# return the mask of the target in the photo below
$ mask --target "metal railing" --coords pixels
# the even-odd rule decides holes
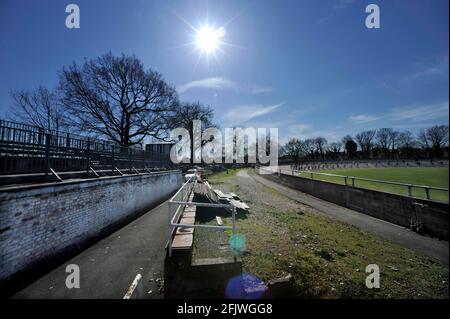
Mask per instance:
[[[204,228],[216,230],[232,230],[232,234],[235,235],[236,231],[236,208],[230,204],[207,203],[201,202],[189,202],[189,196],[194,190],[197,183],[197,177],[193,176],[186,182],[183,185],[172,198],[171,198],[168,203],[168,254],[170,258],[172,255],[172,248],[173,234],[177,227],[186,228]],[[232,214],[232,226],[226,226],[195,224],[182,224],[178,222],[184,210],[184,208],[189,205],[200,207],[223,208],[230,209]]]
[[[358,187],[355,185],[355,181],[362,181],[381,184],[392,185],[403,187],[407,187],[407,194],[409,197],[413,197],[413,189],[420,189],[424,190],[426,199],[431,201],[431,191],[449,192],[449,189],[445,188],[431,186],[425,185],[420,185],[403,183],[372,179],[350,176],[327,173],[322,173],[310,171],[290,170],[285,170],[281,169],[271,170],[261,167],[259,168],[274,174],[278,173],[279,176],[282,173],[295,176],[305,175],[305,177],[315,180],[314,176],[320,176],[333,177],[338,179],[342,179],[343,184],[347,186]]]
[[[162,168],[172,167],[169,155],[144,150],[140,148],[124,146],[113,142],[90,138],[64,132],[54,131],[46,131],[40,128],[29,125],[0,120],[0,174],[42,173],[49,174],[51,168],[58,172],[67,171],[89,171],[91,166],[100,169],[110,169],[113,173],[116,168],[132,170],[134,168],[144,169],[149,168]]]
[[[423,189],[426,195],[426,199],[431,200],[431,196],[430,191],[433,190],[446,192],[450,191],[445,188],[423,185],[420,185],[388,181],[357,177],[353,176],[348,176],[335,174],[314,172],[308,171],[296,171],[299,175],[304,174],[314,180],[314,175],[323,176],[333,177],[338,178],[342,178],[344,185],[349,186],[355,187],[355,181],[362,181],[380,184],[401,186],[407,188],[407,193],[409,197],[413,197],[413,189]]]

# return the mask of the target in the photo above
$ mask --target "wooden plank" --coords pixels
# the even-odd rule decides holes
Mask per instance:
[[[231,200],[230,203],[234,206],[241,209],[245,210],[249,209],[249,206],[246,204],[242,202],[235,200]]]
[[[224,197],[224,194],[222,193],[223,192],[217,189],[213,189],[214,192],[220,197]]]
[[[190,205],[185,207],[184,212],[195,212],[196,210],[196,206],[194,205]]]
[[[193,234],[194,232],[194,228],[192,227],[177,227],[176,235],[185,234]]]
[[[182,216],[182,217],[195,218],[196,214],[196,212],[195,211],[189,212],[187,212],[185,211]]]
[[[216,220],[218,225],[221,226],[223,225],[223,222],[220,216],[216,216]]]
[[[177,234],[176,236],[175,234],[172,244],[172,249],[174,250],[178,250],[189,249],[192,247],[193,239],[193,235],[191,234]]]
[[[182,217],[179,223],[179,224],[192,225],[195,223],[195,218],[189,217]]]

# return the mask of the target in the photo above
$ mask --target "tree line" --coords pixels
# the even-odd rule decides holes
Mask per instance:
[[[340,141],[328,143],[327,139],[323,137],[312,138],[306,139],[292,138],[285,144],[281,148],[280,153],[284,158],[293,159],[334,160],[364,158],[437,158],[448,157],[449,128],[448,125],[436,125],[425,129],[421,129],[416,135],[409,131],[398,131],[391,128],[382,128],[375,130],[368,130],[360,132],[353,137],[349,135],[344,136]]]
[[[171,128],[184,127],[192,134],[192,121],[196,119],[201,120],[205,126],[212,126],[213,109],[198,102],[181,102],[175,88],[167,83],[159,73],[151,69],[145,69],[143,64],[137,57],[124,55],[116,56],[109,53],[95,59],[85,59],[81,65],[74,62],[67,66],[63,66],[58,73],[58,82],[55,88],[40,86],[33,90],[14,90],[10,93],[14,104],[9,116],[10,119],[38,127],[47,132],[64,131],[110,140],[124,146],[140,145],[147,136],[162,140],[168,140]]]

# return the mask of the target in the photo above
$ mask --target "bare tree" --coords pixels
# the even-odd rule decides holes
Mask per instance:
[[[392,129],[389,133],[389,137],[391,148],[391,154],[393,158],[395,154],[395,148],[397,145],[398,139],[400,132],[393,130]]]
[[[338,154],[341,150],[342,146],[342,143],[340,142],[334,142],[330,144],[330,149],[334,154]]]
[[[345,150],[346,154],[348,158],[353,158],[357,150],[357,145],[354,141],[352,137],[349,135],[347,135],[342,138],[342,143]]]
[[[291,138],[283,147],[283,153],[288,156],[294,159],[298,159],[301,155],[304,155],[304,147],[302,141],[296,138]]]
[[[208,106],[204,106],[197,102],[194,103],[182,103],[176,107],[170,121],[170,127],[181,127],[186,129],[189,131],[191,143],[191,159],[194,159],[194,132],[193,121],[197,120],[201,121],[202,128],[209,127],[217,127],[213,122],[214,113],[212,108]],[[201,140],[203,141],[199,142],[203,145],[206,141]]]
[[[314,143],[316,148],[316,150],[322,159],[324,158],[325,149],[327,145],[327,141],[326,138],[322,137],[318,137],[314,139]]]
[[[127,146],[141,143],[146,136],[161,138],[167,134],[168,124],[167,120],[178,103],[176,91],[165,82],[160,74],[150,69],[145,70],[143,64],[134,56],[125,56],[115,57],[109,53],[98,58],[85,61],[83,65],[79,66],[75,63],[63,68],[60,74],[60,81],[59,88],[62,94],[62,102],[71,117],[74,126],[81,131],[106,137],[123,145]]]
[[[360,146],[362,151],[366,154],[367,157],[370,157],[370,153],[373,146],[373,142],[376,132],[375,130],[367,130],[369,131],[364,131],[357,134],[356,136],[356,140]]]
[[[38,127],[45,131],[59,131],[62,127],[64,118],[62,109],[55,92],[50,90],[42,86],[40,86],[32,91],[17,90],[10,93],[14,103],[14,107],[11,113],[11,117],[15,120],[30,125]]]
[[[422,129],[418,132],[417,137],[417,138],[422,148],[429,150],[430,146],[426,130],[424,129]]]
[[[308,156],[313,159],[315,156],[315,143],[314,139],[307,139],[303,141],[304,147]]]
[[[391,135],[393,130],[390,128],[382,128],[377,130],[376,136],[376,140],[379,146],[382,150],[385,157],[389,156],[388,155],[389,150],[391,142]]]
[[[443,147],[446,146],[449,140],[449,127],[446,125],[438,125],[431,127],[426,130],[426,136],[430,143],[432,147],[432,151],[434,156],[441,156]]]
[[[399,135],[398,139],[399,147],[403,149],[405,152],[405,156],[408,157],[409,155],[410,148],[414,145],[414,138],[413,134],[410,131],[406,130],[408,131],[401,132]]]

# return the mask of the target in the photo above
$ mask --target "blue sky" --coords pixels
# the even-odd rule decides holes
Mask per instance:
[[[134,54],[142,60],[145,66],[161,72],[167,81],[177,87],[182,101],[199,101],[214,108],[217,122],[223,127],[233,126],[278,127],[283,141],[290,136],[305,138],[321,135],[332,141],[365,129],[384,127],[415,130],[435,124],[448,124],[448,29],[448,0],[392,0],[386,1],[318,0],[184,1],[117,1],[1,0],[0,5],[0,116],[4,116],[12,104],[9,93],[13,89],[31,89],[41,84],[51,87],[57,83],[57,70],[73,61],[82,62],[84,57],[91,58],[108,52]],[[198,28],[207,23],[225,28],[224,43],[214,56],[204,56],[192,45],[183,45],[192,41],[193,31],[188,24]],[[65,7],[70,3],[78,4],[81,11],[81,28],[68,30],[65,26]],[[381,11],[381,29],[365,28],[365,6],[370,3],[378,4]]]

